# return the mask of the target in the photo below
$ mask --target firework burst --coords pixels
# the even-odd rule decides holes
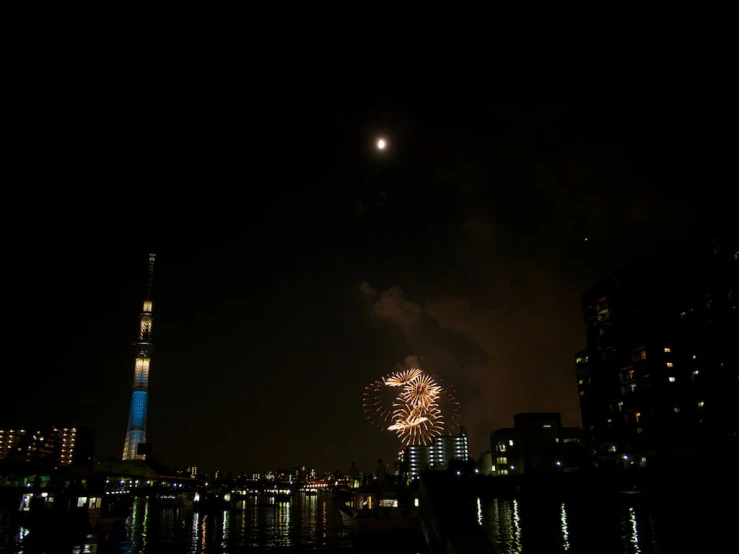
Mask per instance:
[[[372,383],[366,387],[363,397],[364,410],[369,420],[383,430],[395,432],[405,445],[426,444],[437,436],[451,432],[456,425],[459,412],[459,405],[454,397],[452,389],[419,368],[413,368],[390,374]]]
[[[404,371],[397,372],[386,377],[384,381],[387,386],[396,387],[403,386],[414,381],[423,375],[421,368],[412,368]]]

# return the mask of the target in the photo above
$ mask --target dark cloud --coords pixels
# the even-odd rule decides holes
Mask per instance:
[[[417,304],[404,298],[403,292],[399,287],[393,286],[387,290],[383,291],[378,294],[367,282],[362,282],[359,290],[373,301],[373,314],[379,318],[386,318],[397,323],[404,332],[409,335],[416,322],[421,314],[422,308]]]

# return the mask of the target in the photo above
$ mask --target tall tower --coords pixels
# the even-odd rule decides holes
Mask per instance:
[[[155,254],[149,254],[147,296],[143,303],[143,307],[140,317],[139,333],[138,340],[134,343],[135,359],[134,376],[129,418],[122,459],[127,460],[144,460],[146,455],[138,453],[138,445],[146,442],[146,421],[149,379],[149,370],[153,344],[151,338],[153,320],[151,295],[152,291]]]

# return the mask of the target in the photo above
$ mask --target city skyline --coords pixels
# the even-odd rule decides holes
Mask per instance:
[[[175,128],[167,130],[165,151],[137,158],[89,143],[91,159],[76,181],[39,199],[20,187],[12,191],[14,205],[27,225],[51,229],[42,240],[29,235],[10,245],[8,255],[22,271],[9,307],[15,318],[6,390],[15,391],[0,408],[0,418],[10,426],[71,422],[96,428],[98,455],[119,457],[130,397],[130,352],[143,290],[141,265],[148,252],[157,252],[157,356],[150,384],[149,437],[153,456],[169,465],[235,469],[281,467],[301,463],[320,469],[347,468],[353,459],[368,469],[375,458],[390,459],[400,449],[397,440],[366,423],[360,402],[365,384],[416,357],[420,366],[454,384],[473,457],[488,449],[491,431],[509,426],[516,412],[562,412],[563,424],[581,426],[573,353],[585,348],[580,296],[593,284],[631,259],[710,239],[728,219],[710,171],[708,146],[699,141],[703,120],[689,110],[674,122],[672,110],[652,104],[573,106],[430,99],[416,103],[400,94],[373,101],[355,96],[322,103],[309,116],[273,103],[273,116],[258,116],[248,136],[208,144],[193,131],[178,139]],[[60,145],[51,157],[60,161],[46,176],[70,173],[70,149]],[[374,147],[378,136],[387,137],[382,153]],[[680,168],[666,158],[682,152]],[[196,122],[198,131],[214,130],[204,122]],[[220,163],[225,153],[241,163]],[[95,185],[107,196],[89,195]]]

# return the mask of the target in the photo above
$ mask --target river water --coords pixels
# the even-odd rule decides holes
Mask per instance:
[[[583,499],[558,500],[551,498],[477,498],[477,520],[491,540],[490,552],[502,554],[609,553],[638,554],[728,551],[721,547],[736,544],[731,534],[733,515],[729,516],[723,502],[666,499],[635,494]],[[352,529],[342,524],[335,500],[329,492],[314,496],[297,496],[291,502],[263,505],[264,500],[249,498],[236,510],[203,513],[190,509],[162,508],[145,499],[138,499],[130,516],[116,529],[81,535],[34,533],[14,525],[6,513],[0,517],[0,552],[31,554],[36,552],[57,553],[157,553],[180,554],[241,553],[259,551],[292,551],[315,550],[333,552],[352,552]]]
[[[328,492],[312,496],[300,494],[288,502],[276,502],[272,499],[254,497],[246,498],[236,509],[201,512],[191,509],[161,507],[144,498],[136,499],[129,517],[116,527],[89,533],[51,537],[41,531],[35,535],[22,527],[11,526],[7,517],[4,531],[5,541],[0,535],[0,553],[11,552],[30,554],[37,552],[82,553],[151,554],[158,553],[185,554],[218,553],[223,552],[234,553],[275,550],[288,552],[298,550],[351,551],[351,528],[343,525],[334,497]]]
[[[669,495],[616,494],[599,497],[577,497],[565,500],[544,497],[514,498],[478,498],[477,519],[493,543],[492,552],[503,554],[552,554],[561,553],[634,554],[726,552],[736,551],[736,541],[732,529],[738,522],[735,504],[722,499],[717,492],[714,499],[709,495],[699,500],[693,496]]]

